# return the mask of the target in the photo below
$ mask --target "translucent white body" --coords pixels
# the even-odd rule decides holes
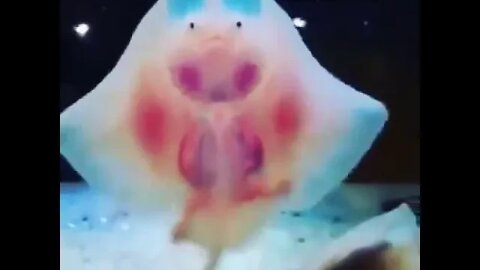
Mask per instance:
[[[387,111],[382,103],[354,89],[333,76],[319,64],[306,47],[288,15],[272,0],[264,0],[261,15],[252,18],[214,8],[205,8],[181,20],[170,21],[167,17],[164,1],[160,1],[151,9],[138,26],[128,47],[116,66],[100,84],[87,95],[65,110],[60,116],[61,152],[78,172],[90,183],[105,186],[115,186],[116,190],[124,194],[139,190],[147,195],[149,174],[142,161],[141,153],[131,152],[129,159],[123,159],[112,152],[110,147],[122,147],[120,124],[123,112],[128,105],[129,92],[133,91],[132,87],[142,63],[148,61],[162,61],[186,32],[188,22],[194,20],[204,28],[208,28],[214,31],[228,31],[229,24],[239,19],[243,20],[245,41],[257,45],[264,54],[265,61],[280,62],[288,62],[291,58],[296,60],[288,65],[302,81],[303,89],[310,103],[312,115],[309,136],[317,145],[307,144],[296,165],[297,183],[294,193],[289,198],[292,207],[305,208],[317,202],[328,192],[339,184],[358,163],[377,137],[388,117]],[[312,193],[316,196],[306,195]]]
[[[298,98],[302,124],[297,133],[297,139],[286,144],[266,145],[267,153],[274,153],[284,147],[289,149],[266,157],[263,179],[270,187],[283,180],[291,181],[291,192],[283,199],[290,209],[306,209],[320,201],[324,195],[340,184],[372,145],[387,119],[388,113],[382,103],[354,89],[336,78],[321,66],[306,47],[290,18],[273,0],[259,0],[262,9],[254,15],[231,10],[226,5],[227,0],[205,0],[202,7],[179,17],[172,16],[169,5],[187,0],[157,2],[139,24],[127,48],[115,67],[95,89],[64,111],[60,117],[61,153],[89,184],[114,193],[123,199],[153,207],[170,206],[185,207],[191,191],[179,172],[175,157],[178,151],[180,138],[186,130],[188,119],[209,116],[214,106],[200,104],[184,96],[172,80],[170,65],[189,59],[209,46],[221,47],[226,58],[216,57],[219,62],[233,55],[253,61],[260,67],[261,81],[245,101],[230,106],[247,115],[251,114],[250,121],[262,130],[271,120],[266,112],[288,94],[294,99]],[[233,204],[234,211],[226,211],[223,205],[193,220],[189,238],[209,248],[221,249],[241,243],[265,222],[272,207],[280,201],[273,198],[245,204]],[[162,155],[153,158],[140,147],[130,122],[138,99],[150,100],[148,93],[161,102],[174,123],[163,130],[168,134]],[[223,76],[217,62],[212,62],[216,76]],[[214,211],[228,213],[222,216],[215,215]],[[270,139],[264,139],[263,143],[268,144]],[[242,28],[237,27],[240,20]]]

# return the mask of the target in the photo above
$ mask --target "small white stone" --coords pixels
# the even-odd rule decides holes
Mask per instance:
[[[83,37],[86,35],[90,28],[88,24],[84,23],[82,23],[75,26],[74,25],[74,29],[78,36]]]
[[[305,20],[302,18],[298,17],[293,19],[293,22],[296,27],[301,28],[305,27],[307,24],[306,20]]]

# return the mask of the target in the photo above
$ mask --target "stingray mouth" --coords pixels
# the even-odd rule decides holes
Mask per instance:
[[[232,49],[228,48],[218,41],[214,41],[204,50],[198,55],[192,56],[188,56],[180,60],[175,61],[170,70],[172,78],[176,87],[186,96],[195,100],[211,103],[237,101],[245,98],[254,91],[261,78],[261,70],[260,65],[257,60],[240,55],[234,53]]]

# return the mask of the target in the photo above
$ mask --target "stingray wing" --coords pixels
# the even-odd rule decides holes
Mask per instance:
[[[420,256],[419,229],[417,225],[415,216],[408,206],[404,204],[391,211],[368,220],[355,227],[328,246],[326,250],[322,252],[321,260],[312,265],[316,265],[315,270],[354,269],[415,270],[420,269]]]

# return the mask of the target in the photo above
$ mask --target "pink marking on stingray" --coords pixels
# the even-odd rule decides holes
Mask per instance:
[[[196,189],[210,189],[214,183],[216,171],[215,172],[216,160],[215,152],[216,144],[215,139],[213,135],[207,131],[197,128],[193,128],[187,132],[182,139],[179,150],[178,157],[178,164],[180,171],[184,178],[190,185]]]
[[[185,90],[195,92],[199,91],[201,87],[201,77],[200,73],[197,68],[196,68],[192,66],[186,65],[181,67],[180,67],[178,71],[179,72],[178,79],[179,77],[179,82],[180,84]]]
[[[136,135],[142,146],[145,151],[152,155],[157,154],[161,149],[164,143],[164,139],[166,111],[158,99],[148,99],[146,98],[141,100],[137,105],[134,122]]]
[[[235,74],[234,81],[235,88],[242,92],[247,92],[253,85],[256,79],[257,79],[258,69],[256,65],[251,63],[245,63],[239,68]]]

